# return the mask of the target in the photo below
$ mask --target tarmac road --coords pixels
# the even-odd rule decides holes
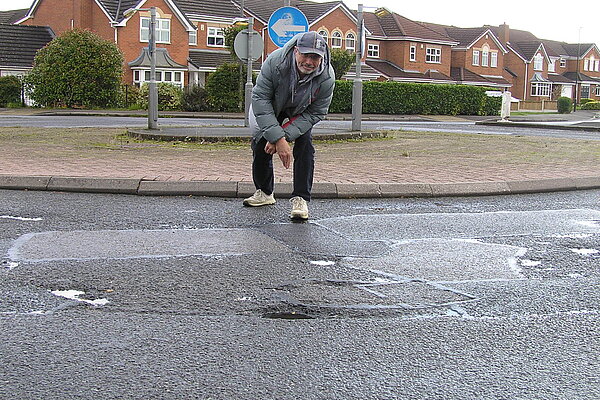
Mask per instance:
[[[600,190],[560,193],[460,198],[353,200],[316,200],[311,203],[311,223],[289,224],[287,201],[263,209],[243,208],[238,199],[190,197],[157,197],[49,192],[0,191],[0,251],[4,254],[0,270],[0,377],[0,398],[162,399],[358,399],[597,399],[600,395],[598,375],[599,321]]]

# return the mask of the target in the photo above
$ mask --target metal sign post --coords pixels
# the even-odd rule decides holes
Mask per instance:
[[[247,81],[245,85],[244,95],[245,105],[245,126],[249,126],[249,107],[251,103],[251,95],[253,86],[252,77],[253,61],[258,60],[261,56],[264,48],[264,44],[262,38],[259,33],[253,30],[253,17],[248,17],[248,29],[245,29],[238,33],[234,41],[234,49],[235,53],[239,59],[246,63],[247,67]]]

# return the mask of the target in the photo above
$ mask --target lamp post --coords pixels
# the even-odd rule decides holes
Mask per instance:
[[[156,7],[151,7],[143,9],[145,8],[138,9],[132,8],[128,9],[124,12],[124,16],[128,17],[137,11],[150,11],[149,42],[148,48],[150,57],[150,72],[149,91],[148,114],[148,130],[158,130],[158,96],[156,80],[156,39],[155,35],[156,31]]]
[[[577,64],[576,69],[575,89],[574,98],[573,111],[575,112],[577,109],[578,98],[579,90],[578,85],[579,87],[579,73],[580,55],[581,35],[581,31],[582,27],[579,27],[578,40]]]
[[[363,50],[363,37],[364,33],[363,8],[363,4],[358,4],[357,24],[358,36],[356,46],[356,75],[353,83],[352,110],[352,131],[361,131],[362,109],[362,89],[361,66],[361,62]]]

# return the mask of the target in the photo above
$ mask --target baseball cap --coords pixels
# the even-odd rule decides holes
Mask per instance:
[[[312,53],[324,57],[326,50],[326,42],[324,38],[318,33],[313,31],[309,31],[302,34],[297,41],[296,46],[299,52],[303,54],[307,54]]]

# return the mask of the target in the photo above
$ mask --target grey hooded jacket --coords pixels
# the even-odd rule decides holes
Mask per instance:
[[[292,141],[307,132],[327,114],[332,99],[335,82],[335,74],[330,62],[330,53],[328,47],[319,69],[314,72],[308,83],[311,87],[305,91],[302,99],[294,101],[295,107],[290,114],[295,117],[284,129],[279,123],[277,118],[288,104],[292,94],[295,76],[295,62],[292,53],[300,34],[298,34],[283,47],[273,52],[263,64],[252,93],[252,110],[256,123],[251,123],[253,136],[257,138],[264,136],[268,142],[273,143],[283,137],[288,141]]]

